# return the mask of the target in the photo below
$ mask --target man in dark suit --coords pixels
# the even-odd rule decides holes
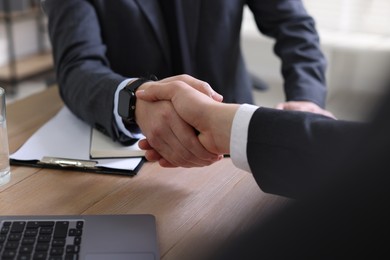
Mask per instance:
[[[324,73],[326,62],[320,49],[318,36],[313,19],[306,12],[301,0],[263,0],[255,1],[221,0],[206,1],[196,0],[187,1],[175,0],[118,0],[114,1],[94,0],[43,0],[43,9],[47,15],[49,32],[61,95],[65,103],[76,115],[104,133],[121,142],[125,143],[140,137],[140,128],[155,149],[172,163],[181,164],[185,161],[190,167],[194,161],[197,165],[206,165],[215,161],[218,157],[207,152],[197,141],[196,134],[191,127],[176,116],[172,106],[163,102],[151,105],[141,101],[129,101],[124,105],[130,112],[123,117],[119,116],[116,107],[122,107],[120,91],[125,88],[130,91],[137,87],[141,89],[146,87],[142,81],[134,81],[134,79],[154,74],[161,80],[173,75],[191,75],[176,78],[171,84],[209,84],[224,96],[226,102],[243,103],[252,103],[252,83],[244,62],[240,48],[240,31],[244,6],[247,5],[253,13],[260,31],[276,40],[275,51],[282,61],[282,73],[285,80],[285,90],[287,102],[281,106],[285,109],[306,110],[324,114],[330,114],[324,108],[326,96]]]
[[[209,150],[215,153],[230,153],[235,165],[252,173],[258,184],[263,191],[296,199],[281,210],[276,212],[244,234],[223,245],[210,259],[347,259],[351,258],[366,259],[386,259],[390,256],[387,236],[390,231],[390,181],[389,166],[390,144],[390,91],[381,101],[372,117],[365,122],[352,122],[337,120],[320,115],[307,112],[287,111],[243,105],[218,103],[209,98],[215,94],[211,88],[202,90],[206,95],[189,87],[181,87],[177,88],[151,86],[145,90],[137,92],[138,98],[151,102],[159,100],[171,100],[178,113],[198,131],[200,142]],[[146,149],[150,160],[158,160],[165,166],[164,158],[149,147],[147,141],[143,140],[142,146]]]

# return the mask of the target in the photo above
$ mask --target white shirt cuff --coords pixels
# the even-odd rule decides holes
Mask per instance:
[[[119,94],[120,90],[124,88],[129,81],[133,80],[132,77],[131,79],[127,79],[121,82],[118,86],[115,93],[114,98],[114,108],[113,112],[115,120],[115,122],[118,127],[119,131],[132,138],[140,139],[145,137],[144,136],[142,133],[133,133],[128,130],[125,126],[122,120],[117,111],[118,111],[118,102]]]
[[[252,116],[258,108],[258,106],[246,104],[242,104],[239,108],[236,113],[233,120],[231,135],[230,144],[230,156],[234,165],[239,168],[248,172],[251,172],[248,161],[247,156],[247,144],[249,124]]]

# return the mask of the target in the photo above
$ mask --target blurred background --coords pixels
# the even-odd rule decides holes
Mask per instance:
[[[316,20],[317,28],[320,34],[321,45],[328,61],[327,80],[329,90],[327,102],[327,109],[334,113],[338,119],[365,120],[377,103],[386,87],[385,83],[390,71],[390,0],[328,0],[324,1],[312,0],[303,0],[307,10]],[[255,91],[257,105],[274,106],[277,101],[281,101],[285,98],[282,89],[282,79],[280,73],[280,62],[272,53],[273,41],[260,35],[256,28],[250,11],[246,9],[242,33],[242,44],[250,71],[258,76],[271,86],[269,90],[263,92]]]
[[[327,109],[334,113],[339,119],[356,120],[365,120],[380,99],[386,87],[385,83],[390,71],[390,0],[303,0],[307,10],[314,18],[320,35],[321,45],[328,61],[327,79],[329,91],[327,102]],[[0,79],[1,85],[6,87],[8,103],[44,89],[48,86],[55,84],[50,44],[47,35],[46,20],[39,6],[39,0],[0,0]],[[244,15],[241,42],[249,70],[263,81],[269,88],[265,90],[254,89],[257,105],[271,107],[284,100],[284,94],[282,88],[283,82],[280,72],[280,63],[278,59],[273,53],[273,41],[259,33],[255,25],[250,11],[246,9]]]

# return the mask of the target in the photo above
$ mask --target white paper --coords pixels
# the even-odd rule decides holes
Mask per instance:
[[[58,112],[58,114],[40,128],[37,132],[33,134],[21,148],[10,156],[11,159],[22,160],[40,160],[45,156],[81,160],[90,160],[89,153],[90,151],[91,127],[83,121],[78,118],[65,106]],[[105,167],[113,169],[134,170],[142,160],[142,158],[122,158],[118,159],[103,159],[93,160],[99,163],[95,166]]]

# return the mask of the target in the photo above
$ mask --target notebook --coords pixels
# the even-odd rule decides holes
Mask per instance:
[[[119,142],[115,142],[109,137],[105,135],[96,129],[92,128],[91,132],[90,159],[103,158],[123,158],[138,157],[142,157],[145,155],[145,151],[140,149],[138,146],[138,141],[132,145],[128,146],[121,145]]]
[[[157,240],[155,216],[147,214],[128,214],[126,215],[90,215],[48,216],[0,216],[0,259],[69,259],[92,260],[122,260],[126,259],[137,260],[155,260],[160,259]]]

